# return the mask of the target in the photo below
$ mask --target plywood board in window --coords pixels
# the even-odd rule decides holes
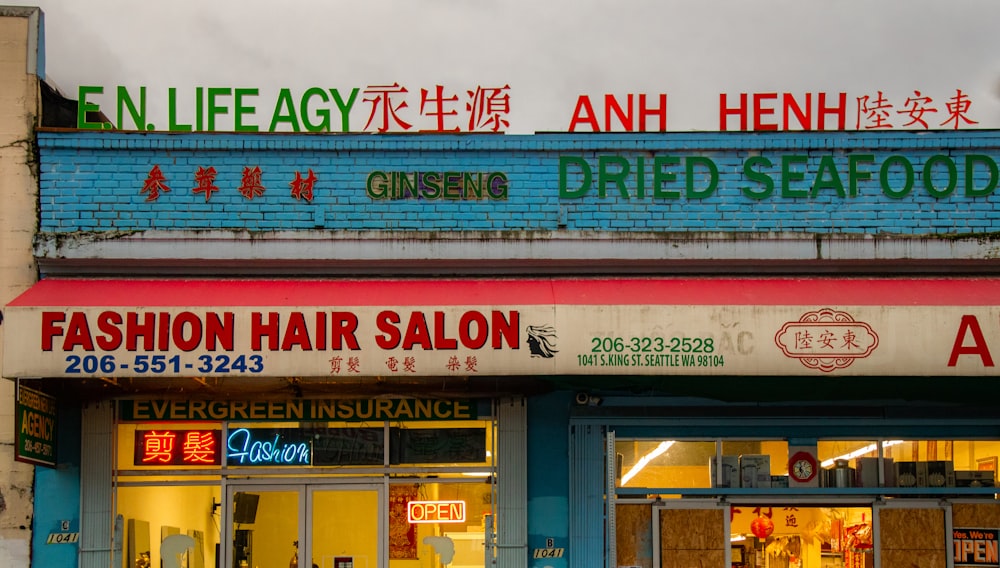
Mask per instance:
[[[883,550],[942,550],[951,549],[945,543],[944,509],[881,509],[879,515],[881,538],[881,546]],[[895,566],[895,564],[888,564],[887,566]]]
[[[708,552],[724,550],[724,546],[728,547],[730,541],[723,535],[724,525],[723,509],[662,509],[660,513],[660,526],[661,560],[667,556],[666,552],[684,550]]]
[[[958,503],[952,505],[952,524],[954,527],[973,528],[985,528],[1000,527],[1000,504],[990,503],[975,504],[971,503]]]
[[[652,543],[651,524],[652,508],[650,504],[626,504],[618,503],[616,509],[616,530],[617,566],[638,566],[644,568],[652,568],[653,561],[652,554]]]

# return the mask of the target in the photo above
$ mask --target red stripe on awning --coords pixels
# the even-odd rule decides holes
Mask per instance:
[[[805,305],[924,305],[929,306],[1000,305],[1000,278],[691,278],[441,279],[342,280],[294,279],[108,279],[46,278],[9,303],[9,307],[162,306],[368,306],[391,305],[437,306],[486,305]]]

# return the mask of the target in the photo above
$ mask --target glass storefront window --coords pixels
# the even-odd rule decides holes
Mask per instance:
[[[449,423],[435,422],[411,422],[395,424],[390,428],[390,464],[450,467],[459,466],[478,466],[482,469],[492,467],[493,434],[488,422],[482,421],[454,421]]]
[[[644,440],[616,442],[616,448],[618,459],[618,486],[623,487],[665,487],[690,488],[709,487],[710,480],[706,468],[710,458],[715,455],[715,442],[691,442],[667,440],[650,441]]]
[[[847,467],[854,487],[994,487],[996,482],[997,458],[1000,453],[1000,441],[978,440],[912,440],[893,439],[876,441],[820,441],[818,445],[820,462],[826,471]],[[881,478],[878,471],[879,449],[881,447],[882,465]],[[827,479],[827,487],[836,485]]]
[[[668,500],[642,503],[619,501],[616,507],[616,565],[649,568],[684,566],[729,566],[733,568],[851,568],[872,566],[875,548],[873,507],[855,504],[814,504],[797,501],[757,503],[752,501],[718,505],[695,501]],[[723,561],[728,554],[729,564]]]
[[[949,461],[953,463],[956,470],[996,471],[997,458],[1000,454],[1000,441],[992,440],[900,440],[890,446],[885,444],[885,457],[900,461]]]
[[[732,567],[805,568],[840,568],[858,566],[870,566],[873,558],[872,509],[868,507],[820,507],[789,504],[760,506],[748,505],[733,506],[730,534]]]
[[[615,502],[615,549],[617,565],[649,568],[696,565],[727,566],[734,568],[840,568],[871,567],[878,555],[895,567],[900,559],[919,558],[928,548],[928,539],[951,547],[951,536],[943,530],[949,513],[965,527],[991,523],[996,511],[996,472],[1000,440],[914,440],[879,438],[844,440],[721,440],[627,439],[615,436],[615,458],[618,491]],[[893,547],[880,549],[873,532],[878,523],[883,544],[893,542]],[[913,527],[938,527],[937,531],[914,532]]]
[[[389,568],[405,568],[417,566],[433,568],[480,568],[485,566],[486,552],[485,541],[493,505],[492,487],[487,483],[394,483],[390,485],[389,534]]]
[[[194,554],[205,560],[203,566],[214,566],[219,538],[221,491],[219,485],[158,485],[154,486],[120,487],[117,491],[117,512],[122,516],[125,542],[123,548],[129,568],[149,568],[161,565],[159,543],[172,534],[185,534],[195,540]]]
[[[127,565],[142,568],[161,565],[161,548],[169,535],[187,535],[196,542],[185,562],[190,566],[216,566],[227,555],[232,568],[293,565],[329,568],[370,568],[378,565],[381,548],[379,537],[388,539],[392,568],[427,566],[478,568],[485,565],[487,527],[495,501],[493,421],[487,420],[351,423],[337,422],[122,423],[116,427],[116,509],[125,526]],[[223,488],[228,483],[230,500],[224,507]]]
[[[856,467],[858,458],[865,457],[878,457],[878,444],[873,440],[829,441],[822,440],[817,443],[817,457],[822,468],[833,468],[838,460],[847,460],[851,467]],[[885,441],[882,446],[892,445],[892,441]]]
[[[712,440],[616,439],[615,445],[618,488],[676,489],[678,491],[649,491],[663,495],[683,494],[685,489],[728,488],[780,489],[790,487],[844,488],[887,487],[920,488],[991,488],[996,486],[1000,440],[903,440],[899,439],[823,440],[803,446],[799,440],[793,448],[785,440]],[[789,476],[790,461],[804,452],[813,456],[801,461],[804,472],[796,485]]]
[[[690,489],[718,487],[741,487],[739,461],[742,456],[746,464],[755,459],[754,475],[746,481],[747,486],[771,487],[772,476],[777,477],[785,474],[785,465],[787,461],[787,442],[771,440],[682,441],[669,440],[616,440],[618,487],[640,487]],[[716,463],[717,454],[721,449],[723,472],[719,473]]]

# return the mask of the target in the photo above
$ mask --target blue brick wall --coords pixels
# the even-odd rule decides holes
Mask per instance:
[[[491,135],[384,135],[188,134],[96,132],[39,132],[41,164],[40,219],[42,232],[243,229],[251,231],[306,230],[357,231],[540,231],[792,233],[898,235],[980,234],[1000,231],[1000,188],[982,196],[965,195],[965,157],[974,153],[1000,164],[1000,131],[942,131],[938,132],[847,132]],[[365,193],[366,177],[374,170],[419,171],[502,172],[510,179],[507,200],[374,200]],[[718,169],[717,187],[707,198],[686,197],[684,162],[689,157],[709,158]],[[560,157],[583,159],[592,171],[591,191],[581,198],[560,198]],[[900,198],[885,194],[879,171],[890,155],[913,165],[912,191]],[[598,159],[602,156],[627,162],[633,171],[625,180],[626,197],[611,183],[604,198],[598,196]],[[850,155],[872,155],[874,162],[861,165],[872,177],[858,180],[857,196],[841,196],[831,186],[812,191],[817,179],[835,187],[834,176],[847,191]],[[757,155],[769,159],[773,166],[751,168],[769,173],[776,186],[771,196],[753,199],[742,188],[760,192],[765,186],[747,177],[745,162]],[[652,165],[655,156],[676,156],[682,161],[665,169],[678,177],[662,186],[671,197],[653,197]],[[260,166],[264,195],[250,200],[239,193],[244,167]],[[298,171],[303,178],[311,168],[317,177],[312,202],[292,198],[290,185]],[[218,171],[214,183],[220,189],[209,198],[193,192],[196,170],[212,166]],[[159,167],[170,190],[151,201],[141,192],[153,166]],[[885,178],[892,193],[905,185],[905,170],[898,165],[886,167]],[[789,181],[787,194],[781,194],[781,157],[794,156],[788,170],[805,178]],[[991,181],[988,165],[974,167],[973,189],[983,190]],[[583,171],[571,164],[566,167],[567,188],[580,189]],[[709,182],[708,169],[695,166],[693,188],[704,190]],[[634,173],[639,157],[645,162],[644,197],[636,197],[639,181]],[[932,192],[925,187],[924,165],[931,156],[947,156],[930,169]],[[958,186],[946,196],[933,196],[948,186],[950,162]],[[835,168],[818,176],[824,160]]]

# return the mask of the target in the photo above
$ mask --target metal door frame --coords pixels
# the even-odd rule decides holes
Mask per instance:
[[[312,558],[312,545],[311,524],[306,525],[312,520],[312,495],[314,491],[359,490],[376,492],[378,497],[379,511],[377,532],[379,545],[376,565],[368,568],[388,568],[388,543],[387,534],[388,516],[386,479],[365,478],[306,478],[284,479],[267,478],[247,479],[231,479],[223,478],[222,485],[223,504],[222,502],[223,517],[219,563],[223,567],[230,567],[233,561],[233,540],[232,505],[235,492],[252,488],[256,491],[296,491],[298,495],[298,533],[300,565],[306,565],[301,559]]]
[[[658,568],[662,567],[660,535],[660,511],[666,509],[674,510],[689,509],[705,510],[710,509],[723,509],[724,528],[723,532],[724,538],[730,534],[730,517],[728,511],[731,504],[724,500],[707,498],[709,499],[699,499],[657,500],[652,503],[651,528],[653,553],[653,568]],[[731,551],[728,540],[723,543],[725,558],[725,566],[729,566],[731,562]]]

